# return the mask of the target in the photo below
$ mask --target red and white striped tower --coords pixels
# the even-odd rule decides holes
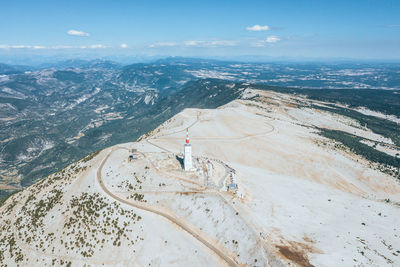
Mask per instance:
[[[189,139],[188,129],[187,127],[186,140],[186,144],[189,144],[190,140]]]
[[[187,171],[192,169],[193,167],[192,163],[192,159],[191,146],[188,132],[188,128],[187,127],[186,142],[184,145],[184,170]]]

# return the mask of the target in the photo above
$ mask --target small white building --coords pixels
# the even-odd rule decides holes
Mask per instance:
[[[236,192],[236,191],[238,188],[237,184],[233,183],[230,183],[227,187],[227,191],[230,192]]]
[[[188,128],[187,130],[186,142],[184,145],[184,170],[187,171],[191,170],[193,168],[192,159],[192,149],[189,138],[188,133]]]
[[[238,189],[238,184],[237,184],[233,175],[233,172],[231,172],[229,178],[230,183],[227,186],[227,191],[229,192],[233,192],[235,193]]]

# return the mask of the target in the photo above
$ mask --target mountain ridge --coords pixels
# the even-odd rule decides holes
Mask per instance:
[[[238,90],[239,98],[213,109],[200,109],[186,108],[134,142],[119,144],[91,154],[10,197],[0,209],[3,218],[0,222],[0,262],[7,264],[34,265],[39,261],[41,266],[62,265],[74,265],[114,266],[134,263],[140,265],[163,265],[173,261],[179,265],[238,266],[242,265],[285,266],[296,264],[302,266],[335,266],[343,262],[372,263],[382,265],[396,264],[398,260],[397,252],[391,253],[398,244],[394,237],[399,232],[394,226],[400,201],[400,185],[393,175],[382,171],[383,165],[374,163],[353,152],[335,140],[322,137],[317,127],[331,128],[371,140],[391,144],[390,139],[360,127],[354,119],[322,110],[329,103],[271,91],[248,89]],[[184,172],[179,161],[188,127],[196,171]],[[219,86],[205,80],[192,82],[205,90],[218,91],[223,86],[231,86],[232,82],[220,81]],[[229,183],[237,183],[237,191],[227,190]],[[181,257],[182,253],[190,253],[192,257]],[[162,251],[155,255],[154,249]],[[128,160],[134,154],[133,161]]]

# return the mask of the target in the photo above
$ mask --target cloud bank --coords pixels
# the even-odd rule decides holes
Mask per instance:
[[[149,46],[150,48],[161,47],[169,47],[178,46],[178,43],[174,42],[158,42],[156,43],[150,44]]]
[[[76,46],[62,45],[51,46],[31,45],[0,45],[0,49],[7,49],[5,50],[12,49],[96,49],[109,48],[109,47],[102,44],[95,44],[91,45]]]
[[[223,40],[204,41],[192,40],[188,41],[185,41],[184,44],[185,46],[190,47],[221,47],[232,46],[236,46],[237,43],[235,41]]]
[[[270,43],[275,43],[281,40],[279,37],[275,36],[268,36],[265,40],[265,42]]]
[[[281,40],[280,37],[276,36],[268,36],[267,38],[260,40],[252,44],[252,46],[257,47],[263,47],[269,44],[271,44],[279,42]]]
[[[91,34],[81,31],[73,30],[69,30],[68,32],[67,30],[67,34],[74,36],[87,37]]]
[[[270,27],[266,25],[262,26],[257,24],[249,27],[246,27],[246,30],[249,31],[266,31],[270,30]]]

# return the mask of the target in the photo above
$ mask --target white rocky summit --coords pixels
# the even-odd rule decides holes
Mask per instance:
[[[367,161],[318,134],[314,126],[347,131],[372,140],[386,141],[383,137],[356,125],[347,118],[298,106],[298,102],[309,103],[308,99],[265,91],[250,91],[257,98],[240,99],[214,110],[186,109],[135,142],[117,145],[93,154],[10,197],[0,209],[0,266],[254,266],[400,266],[400,184],[395,178],[377,170]],[[190,143],[193,147],[190,170],[185,172],[187,151],[183,151],[186,129],[190,129]],[[325,103],[312,101],[320,106]]]

